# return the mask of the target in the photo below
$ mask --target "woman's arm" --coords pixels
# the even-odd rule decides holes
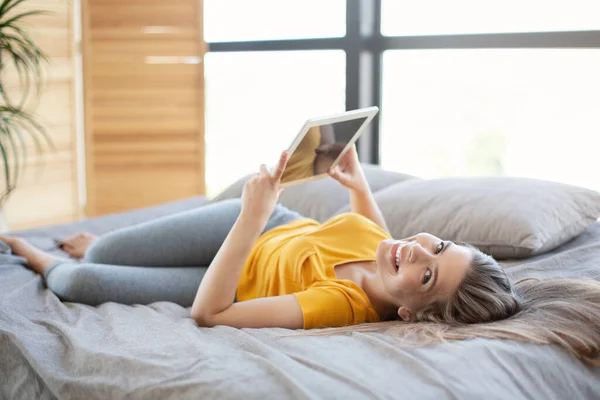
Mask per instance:
[[[352,212],[360,214],[373,221],[374,222],[387,232],[390,232],[380,209],[375,201],[369,186],[365,178],[366,189],[360,190],[350,189],[350,203]]]
[[[360,214],[374,222],[387,232],[389,231],[381,211],[375,201],[359,161],[354,145],[342,158],[338,166],[334,169],[329,171],[330,175],[344,186],[349,189],[350,202],[352,212]]]
[[[235,223],[216,255],[202,280],[192,307],[192,316],[201,317],[213,316],[224,311],[233,304],[238,283],[245,261],[264,227],[260,221],[242,212]]]
[[[246,182],[242,196],[242,211],[211,264],[201,282],[191,310],[191,317],[202,326],[227,325],[237,327],[260,327],[275,326],[287,328],[302,328],[303,318],[300,306],[294,296],[280,296],[267,299],[260,299],[234,304],[235,293],[244,264],[252,248],[266,225],[267,221],[273,210],[280,192],[279,183],[288,158],[287,152],[283,152],[275,174],[271,175],[263,164],[259,174]]]

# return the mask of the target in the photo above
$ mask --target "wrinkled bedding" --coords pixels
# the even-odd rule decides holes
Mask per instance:
[[[159,302],[148,305],[126,305],[107,303],[97,307],[62,302],[44,286],[40,277],[24,267],[22,258],[0,255],[0,399],[293,399],[332,398],[480,399],[600,399],[600,368],[591,369],[559,348],[506,341],[472,340],[415,349],[398,348],[396,339],[375,333],[356,333],[325,337],[279,337],[294,332],[281,329],[236,329],[225,327],[201,329],[188,316],[190,310],[172,303]],[[583,277],[600,280],[600,223],[596,223],[582,235],[553,252],[523,261],[505,263],[508,273],[515,278]],[[147,209],[19,233],[41,248],[53,249],[53,240],[80,231],[100,233],[204,204],[205,200],[198,197]]]

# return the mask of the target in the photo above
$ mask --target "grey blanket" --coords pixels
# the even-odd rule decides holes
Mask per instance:
[[[321,399],[326,398],[490,399],[600,399],[600,368],[591,369],[558,348],[505,341],[471,340],[415,349],[400,348],[396,339],[375,333],[356,333],[326,337],[280,337],[293,332],[281,329],[198,328],[194,321],[188,318],[189,310],[168,302],[132,306],[109,303],[97,307],[61,302],[45,288],[40,277],[22,266],[22,259],[4,256],[0,261],[0,399],[7,399]],[[600,222],[578,238],[554,252],[522,262],[505,264],[512,277],[532,276],[542,278],[564,276],[600,279]],[[81,230],[98,233],[203,204],[203,198],[194,198],[144,210],[20,233],[42,248],[53,248],[53,240]]]

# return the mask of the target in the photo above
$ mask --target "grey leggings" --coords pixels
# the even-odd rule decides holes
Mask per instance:
[[[115,302],[125,304],[147,304],[158,301],[174,302],[185,307],[191,306],[203,276],[240,213],[242,203],[238,198],[212,204],[115,231],[95,239],[87,250],[81,262],[61,261],[50,265],[43,274],[46,284],[61,300],[96,305],[107,302]],[[300,214],[278,205],[271,216],[264,231],[303,218]]]

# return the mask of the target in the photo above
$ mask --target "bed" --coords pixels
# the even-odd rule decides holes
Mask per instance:
[[[189,317],[189,309],[167,302],[139,305],[104,304],[97,307],[62,302],[44,286],[40,277],[22,266],[22,259],[0,254],[0,399],[13,399],[322,399],[326,398],[491,399],[600,399],[600,368],[590,368],[559,348],[506,341],[474,340],[449,343],[426,348],[401,349],[394,339],[378,333],[358,333],[332,336],[281,337],[292,332],[281,329],[235,329],[227,327],[199,328]],[[511,277],[583,277],[600,280],[600,223],[595,223],[573,240],[548,253],[523,260],[504,263]],[[18,232],[40,248],[53,249],[53,240],[81,231],[100,234],[114,229],[205,204],[205,198],[197,197],[140,210],[91,219],[77,223]]]

